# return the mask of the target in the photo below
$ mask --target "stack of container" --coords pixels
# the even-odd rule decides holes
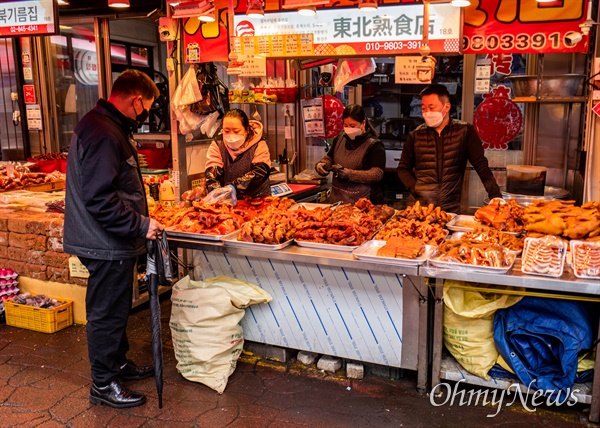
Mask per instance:
[[[12,298],[18,294],[19,292],[17,277],[18,275],[14,270],[6,268],[0,268],[0,322],[5,322],[5,310],[4,301]]]

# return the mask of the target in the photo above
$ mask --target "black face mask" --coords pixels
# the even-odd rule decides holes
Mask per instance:
[[[136,129],[142,126],[142,125],[146,120],[149,116],[149,111],[143,107],[143,103],[142,105],[143,109],[141,113],[137,115],[137,111],[135,108],[135,101],[134,103],[134,110],[136,113],[136,117],[134,121],[132,121],[136,124]]]

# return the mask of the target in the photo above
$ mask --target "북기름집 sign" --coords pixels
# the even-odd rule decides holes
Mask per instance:
[[[4,1],[0,2],[0,37],[9,37],[34,36],[56,34],[58,30],[58,14],[56,8],[56,2],[53,0],[24,0],[20,1]]]
[[[256,18],[240,15],[234,15],[235,36],[249,41],[240,43],[247,49],[258,44],[261,36],[272,36],[274,42],[279,35],[313,35],[314,49],[287,49],[277,41],[278,49],[274,48],[268,53],[273,57],[298,56],[347,56],[419,54],[423,37],[423,16],[424,8],[422,4],[409,5],[383,6],[373,11],[362,11],[358,13],[350,13],[350,9],[343,8],[319,9],[317,15],[309,17],[299,15],[296,11],[286,12],[265,13],[264,17]],[[448,4],[431,4],[429,20],[429,47],[433,53],[460,53],[462,34],[460,9]],[[264,45],[254,47],[256,52],[265,50]]]

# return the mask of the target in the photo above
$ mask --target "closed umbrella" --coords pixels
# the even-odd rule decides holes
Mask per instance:
[[[155,372],[155,379],[159,404],[159,408],[162,408],[163,376],[163,369],[162,367],[163,357],[161,323],[161,315],[158,288],[159,285],[171,285],[172,279],[172,274],[167,240],[165,232],[158,232],[157,237],[155,241],[147,240],[147,251],[148,249],[146,271],[148,292],[149,296],[150,318],[152,341],[152,348]]]

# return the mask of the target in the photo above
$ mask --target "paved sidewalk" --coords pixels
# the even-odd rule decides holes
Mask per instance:
[[[164,344],[164,406],[159,410],[153,378],[129,383],[130,387],[148,394],[148,402],[142,407],[118,410],[103,406],[92,406],[88,400],[90,379],[84,326],[74,326],[53,334],[46,334],[0,325],[0,427],[194,427],[329,427],[479,427],[483,426],[542,427],[569,427],[586,426],[586,406],[551,408],[538,408],[535,414],[518,405],[503,407],[494,418],[485,416],[496,413],[495,407],[481,405],[464,407],[452,406],[433,407],[428,394],[417,394],[415,374],[411,372],[402,380],[392,380],[368,374],[363,380],[349,380],[340,375],[329,375],[295,362],[285,364],[242,358],[224,393],[220,395],[203,385],[187,381],[177,373],[168,324],[171,303],[167,300],[161,303]],[[141,309],[130,318],[129,333],[132,350],[129,355],[139,364],[151,364],[151,352],[148,309]]]

